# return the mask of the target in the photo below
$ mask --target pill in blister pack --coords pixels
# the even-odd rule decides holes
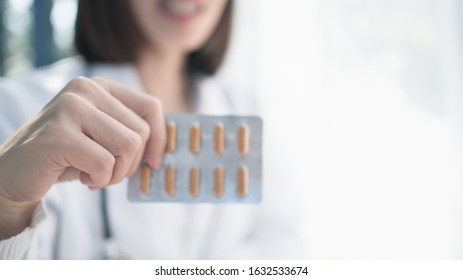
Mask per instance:
[[[144,163],[129,180],[128,196],[130,201],[139,202],[176,202],[193,203],[197,202],[222,203],[230,202],[241,203],[257,203],[261,201],[262,191],[262,121],[259,117],[247,116],[212,116],[193,114],[171,114],[166,116],[167,143],[162,166],[159,170],[152,169]]]

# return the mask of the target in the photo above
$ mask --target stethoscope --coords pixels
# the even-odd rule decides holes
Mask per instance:
[[[106,260],[127,260],[131,258],[122,251],[118,247],[116,242],[115,242],[110,223],[108,208],[107,190],[108,189],[104,188],[100,190],[100,207],[103,225],[103,241],[104,241],[102,250],[101,255],[101,259]]]
[[[104,260],[121,260],[130,259],[130,257],[122,251],[121,251],[114,238],[110,222],[108,206],[108,192],[105,186],[99,191],[100,195],[100,207],[101,217],[103,229],[103,245],[100,252],[99,257]],[[84,65],[84,76],[89,77],[93,76],[92,66],[88,65]]]

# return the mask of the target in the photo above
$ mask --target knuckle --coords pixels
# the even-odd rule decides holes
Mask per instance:
[[[143,142],[144,142],[148,139],[151,132],[151,131],[150,127],[148,123],[144,121],[142,121],[140,125],[139,131],[138,132],[141,137]]]
[[[90,79],[93,81],[99,83],[105,83],[109,81],[108,79],[101,76],[96,76]]]
[[[72,92],[67,91],[62,93],[59,97],[58,107],[64,111],[66,112],[79,111],[84,108],[83,100],[81,97],[76,94]]]
[[[68,87],[74,90],[80,91],[88,89],[88,88],[91,84],[91,82],[89,78],[82,76],[78,76],[70,81],[67,86]]]
[[[157,110],[162,111],[162,102],[157,98],[153,96],[147,96],[148,98],[148,103],[149,105]]]
[[[140,117],[139,116],[135,116],[133,121],[130,126],[133,131],[137,133],[141,137],[143,141],[147,139],[149,137],[151,128],[150,127],[149,123]]]
[[[66,91],[62,93],[61,93],[59,97],[59,101],[67,105],[72,105],[77,102],[78,102],[80,98],[74,93],[70,91]]]
[[[108,153],[102,153],[95,157],[95,172],[99,174],[103,174],[101,175],[106,178],[110,178],[113,168],[115,164],[115,157]]]
[[[127,154],[132,154],[139,150],[139,149],[142,144],[142,139],[140,135],[134,132],[130,131],[128,131],[124,136],[121,143],[122,145],[122,152],[129,153]]]

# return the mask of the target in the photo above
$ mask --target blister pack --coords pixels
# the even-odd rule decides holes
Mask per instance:
[[[262,191],[262,121],[259,117],[249,116],[213,116],[194,114],[168,114],[166,118],[167,144],[162,167],[158,170],[152,169],[146,164],[142,165],[133,176],[129,177],[128,196],[129,200],[135,202],[225,203],[257,203],[261,201]]]

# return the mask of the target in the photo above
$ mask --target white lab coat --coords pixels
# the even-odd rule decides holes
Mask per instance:
[[[127,201],[127,179],[116,185],[108,188],[108,200],[109,222],[115,243],[124,254],[135,259],[208,259],[303,258],[304,254],[299,227],[300,221],[294,201],[283,180],[277,167],[265,160],[271,158],[264,154],[264,174],[273,175],[264,177],[263,200],[261,204],[255,205],[231,204],[224,205],[206,204],[189,205],[185,204],[131,203]],[[79,181],[55,184],[45,197],[42,206],[38,207],[30,227],[20,234],[7,240],[0,241],[0,258],[62,259],[101,259],[104,243],[100,191],[91,191]],[[137,89],[143,90],[135,71],[130,65],[115,65],[101,64],[89,66],[78,57],[64,60],[49,67],[2,80],[0,84],[0,143],[2,143],[27,120],[42,108],[71,79],[80,75],[107,77]],[[233,106],[233,97],[222,90],[214,79],[208,77],[199,83],[198,113],[211,114],[257,114],[251,101],[238,108]]]

